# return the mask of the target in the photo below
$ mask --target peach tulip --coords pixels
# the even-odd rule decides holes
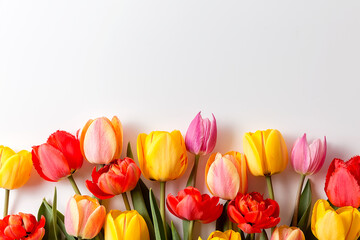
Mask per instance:
[[[226,200],[231,200],[235,198],[239,192],[245,194],[247,191],[247,175],[246,160],[242,154],[238,152],[233,151],[227,153],[223,156],[219,153],[215,153],[211,155],[207,162],[205,172],[205,176],[206,184],[211,194],[219,197]]]
[[[86,239],[90,239],[95,237],[99,233],[103,226],[105,219],[106,215],[106,211],[104,206],[100,205],[97,199],[84,195],[82,196],[77,194],[71,197],[67,205],[65,216],[65,227],[68,234],[76,237],[80,237]]]
[[[294,227],[290,227],[283,225],[284,226],[277,227],[273,233],[271,237],[271,240],[305,240],[305,237],[302,231],[298,228]]]
[[[89,120],[83,128],[81,132],[80,141],[80,145],[82,153],[85,159],[91,163],[98,164],[107,164],[113,160],[120,158],[123,142],[123,132],[121,122],[115,115],[111,121],[105,117],[96,118],[95,120]]]

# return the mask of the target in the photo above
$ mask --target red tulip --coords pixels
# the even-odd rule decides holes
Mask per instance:
[[[140,177],[141,173],[139,168],[131,158],[125,158],[112,161],[112,162],[97,171],[95,166],[92,173],[92,181],[87,180],[86,183],[87,188],[98,198],[102,199],[106,199],[125,192],[130,191],[134,189]]]
[[[46,180],[55,182],[65,177],[69,176],[83,165],[83,158],[81,153],[79,140],[73,135],[67,132],[63,131],[58,131],[52,134],[51,134],[46,143],[42,144],[38,146],[34,146],[32,152],[32,158],[34,166],[40,176]]]
[[[181,191],[180,191],[176,197],[170,194],[168,195],[166,203],[169,210],[172,214],[181,219],[190,221],[194,220],[198,220],[202,223],[209,223],[216,220],[222,214],[223,206],[219,202],[219,197],[211,197],[207,194],[201,195],[198,189],[192,187],[188,187]]]
[[[349,206],[356,208],[360,207],[360,156],[356,156],[345,162],[340,159],[334,159],[329,166],[326,178],[325,187],[325,191],[328,198],[332,204],[338,207]]]
[[[41,240],[45,233],[44,224],[45,226],[45,219],[43,215],[38,223],[35,217],[31,214],[20,213],[17,215],[7,215],[4,219],[0,220],[0,240],[13,240],[17,239],[36,240]]]
[[[274,227],[278,224],[280,220],[279,215],[279,206],[277,202],[273,200],[269,199],[264,200],[262,195],[257,192],[253,192],[245,195],[239,193],[237,197],[229,203],[227,212],[230,220],[235,223],[237,223],[240,229],[247,233],[261,233],[263,229]]]

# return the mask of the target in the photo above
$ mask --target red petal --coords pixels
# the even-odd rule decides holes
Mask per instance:
[[[36,170],[40,176],[44,179],[48,181],[55,182],[57,181],[49,178],[44,174],[40,165],[40,162],[38,156],[38,150],[39,146],[33,146],[32,149],[32,157],[33,165]]]
[[[5,228],[4,234],[9,237],[15,239],[19,239],[26,236],[27,234],[25,230],[22,226],[18,225],[9,225],[9,226]]]
[[[179,200],[175,197],[173,195],[169,194],[166,200],[166,204],[169,211],[174,215],[179,218],[182,218],[177,214],[176,209],[179,202]]]
[[[32,232],[37,224],[36,218],[32,214],[28,214],[22,213],[20,212],[19,214],[22,218],[23,223],[25,231],[28,232]]]
[[[114,197],[115,195],[108,194],[103,192],[94,182],[87,180],[86,181],[86,186],[91,193],[96,197],[100,199],[106,199]]]

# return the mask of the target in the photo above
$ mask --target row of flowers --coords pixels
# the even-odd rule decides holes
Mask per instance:
[[[120,121],[116,116],[110,120],[105,117],[89,120],[76,136],[64,131],[57,131],[50,135],[46,143],[32,147],[32,153],[25,150],[16,153],[8,147],[0,146],[0,187],[5,188],[4,217],[0,222],[0,239],[145,239],[181,239],[179,234],[173,223],[169,224],[165,216],[166,206],[170,213],[183,220],[183,239],[193,239],[194,222],[205,224],[216,221],[216,229],[207,239],[255,239],[257,234],[260,239],[266,239],[271,231],[271,239],[330,239],[357,239],[360,235],[360,214],[358,210],[360,203],[360,157],[355,157],[346,162],[340,159],[334,159],[331,163],[325,180],[325,190],[328,200],[321,199],[317,200],[311,212],[311,186],[309,178],[303,187],[307,177],[318,172],[324,164],[327,148],[326,139],[317,139],[308,145],[306,134],[296,140],[291,151],[290,158],[293,168],[301,177],[295,204],[292,222],[287,226],[276,227],[280,221],[279,215],[281,208],[275,200],[271,176],[283,172],[287,166],[289,157],[287,146],[280,132],[272,129],[245,134],[243,140],[243,153],[233,151],[223,154],[213,152],[217,139],[217,127],[215,117],[211,120],[202,118],[199,112],[190,124],[184,139],[180,131],[175,130],[171,132],[155,131],[149,134],[141,133],[137,139],[137,154],[139,166],[135,163],[130,144],[127,149],[126,157],[121,159],[123,144],[123,129]],[[55,182],[68,178],[75,192],[68,202],[64,216],[56,208],[56,191],[51,205],[45,199],[39,209],[37,221],[33,215],[23,213],[8,215],[9,194],[10,190],[22,187],[29,179],[32,165],[44,180]],[[170,194],[166,197],[166,182],[182,177],[188,166],[187,151],[194,155],[194,164],[185,188],[176,195]],[[84,183],[93,196],[81,195],[72,175],[83,166],[83,158],[95,165],[90,178]],[[253,175],[266,178],[269,198],[264,200],[264,193],[248,192],[247,170]],[[195,185],[200,157],[210,154],[205,169],[205,183],[212,196],[200,192]],[[114,209],[107,211],[101,201],[118,195],[122,195],[126,211]],[[148,180],[160,182],[160,205],[153,193],[140,178],[141,174]],[[225,200],[225,205],[221,204],[219,199]],[[131,203],[127,195],[131,194]]]

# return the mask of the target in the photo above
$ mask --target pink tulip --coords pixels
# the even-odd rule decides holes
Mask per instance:
[[[121,122],[115,115],[111,121],[105,117],[98,118],[94,120],[89,120],[83,128],[81,133],[80,140],[80,145],[83,156],[91,163],[98,164],[107,164],[113,160],[120,158],[121,153],[122,149],[123,139],[123,132]]]
[[[305,240],[305,237],[302,231],[298,228],[294,227],[290,227],[283,225],[284,226],[277,227],[273,233],[271,237],[271,240]]]
[[[206,184],[211,194],[226,200],[232,200],[236,197],[239,192],[245,194],[247,191],[247,174],[246,161],[245,157],[238,152],[232,151],[222,156],[220,153],[215,153],[211,155],[207,162],[205,172],[205,176]]]
[[[320,170],[324,163],[326,155],[327,147],[326,140],[325,136],[323,142],[319,139],[314,140],[309,146],[307,142],[306,135],[305,133],[304,135],[296,140],[292,149],[291,156],[291,162],[294,170],[300,174],[309,175],[315,174]]]
[[[196,155],[205,155],[212,152],[215,146],[217,137],[217,131],[216,120],[213,114],[213,121],[211,122],[208,118],[202,119],[200,111],[190,124],[185,137],[185,142],[187,150],[192,153]]]
[[[99,233],[103,226],[105,219],[106,215],[106,211],[104,206],[100,205],[96,199],[89,196],[82,196],[77,194],[71,197],[67,205],[65,216],[65,227],[68,234],[73,236],[80,237],[86,239],[90,239],[95,237]]]

